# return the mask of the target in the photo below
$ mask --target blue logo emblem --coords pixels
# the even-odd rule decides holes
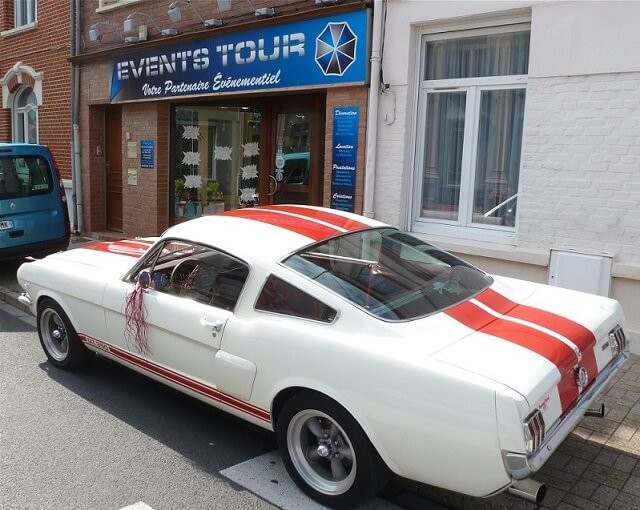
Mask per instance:
[[[355,54],[357,38],[349,26],[345,21],[340,23],[329,23],[317,38],[316,43],[315,60],[325,75],[333,75],[342,76],[355,60]]]

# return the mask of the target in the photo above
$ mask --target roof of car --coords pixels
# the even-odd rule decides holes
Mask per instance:
[[[375,220],[343,211],[325,208],[299,205],[273,205],[232,210],[209,216],[205,216],[173,226],[165,232],[164,236],[184,238],[213,245],[248,260],[252,259],[277,260],[310,244],[345,233],[387,225]]]

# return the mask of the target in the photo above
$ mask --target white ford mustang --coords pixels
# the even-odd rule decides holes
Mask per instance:
[[[457,258],[407,234],[372,219],[328,209],[289,205],[242,209],[197,219],[171,227],[160,238],[96,243],[23,264],[17,274],[24,292],[20,299],[36,314],[40,341],[51,364],[63,369],[76,368],[95,352],[262,427],[274,430],[288,471],[300,488],[317,501],[335,508],[352,507],[381,489],[390,473],[473,496],[488,496],[505,489],[539,502],[545,489],[531,478],[585,414],[603,414],[595,401],[628,357],[622,309],[615,300],[487,274]]]

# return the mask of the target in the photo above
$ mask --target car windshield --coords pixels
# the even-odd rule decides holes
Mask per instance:
[[[490,276],[454,256],[416,238],[392,228],[381,228],[351,233],[316,244],[287,258],[283,263],[337,293],[352,303],[385,320],[410,320],[426,316],[466,300],[488,287],[492,281]]]
[[[38,156],[21,156],[17,157],[9,156],[0,156],[0,198],[33,196],[48,193],[52,190],[52,181],[50,168],[46,159]]]

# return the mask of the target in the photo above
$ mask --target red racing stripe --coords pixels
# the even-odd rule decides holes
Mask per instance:
[[[467,301],[445,311],[446,314],[472,329],[510,342],[525,348],[544,357],[557,367],[561,376],[558,386],[563,413],[568,409],[579,394],[573,369],[576,363],[576,356],[572,349],[563,342],[552,336],[531,327],[495,317],[471,302]]]
[[[589,385],[594,382],[599,372],[594,350],[596,343],[596,339],[593,333],[586,327],[567,318],[548,311],[513,302],[493,289],[489,288],[476,297],[477,300],[500,313],[544,327],[559,334],[572,341],[580,350],[582,354],[580,365],[587,369],[589,380]]]
[[[137,240],[121,240],[119,241],[113,241],[97,242],[85,245],[82,248],[129,256],[139,258],[146,252],[153,243],[149,241]]]
[[[143,358],[123,350],[117,347],[84,334],[80,334],[79,337],[85,343],[115,356],[128,363],[138,367],[206,397],[212,400],[223,403],[238,410],[267,422],[271,421],[269,412],[246,402],[221,392],[211,387],[172,371]]]
[[[276,209],[295,214],[304,216],[331,224],[341,229],[352,232],[370,228],[370,226],[365,223],[339,215],[330,211],[313,209],[292,205],[275,205],[271,206],[267,206],[271,209]]]
[[[332,237],[343,232],[338,227],[334,228],[312,220],[300,218],[287,214],[283,214],[259,207],[257,208],[248,208],[226,211],[219,214],[249,219],[262,222],[300,234],[317,241]]]

